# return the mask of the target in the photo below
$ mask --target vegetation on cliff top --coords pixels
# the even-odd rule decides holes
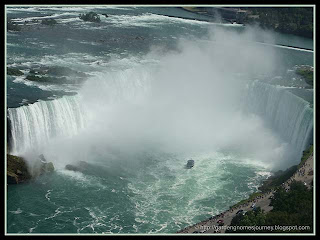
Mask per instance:
[[[279,32],[293,34],[305,37],[312,38],[313,36],[313,7],[249,7],[247,8],[242,8],[252,12],[252,15],[258,15],[258,18],[247,18],[245,22],[251,23],[255,22],[260,24],[262,28],[272,29]]]
[[[299,164],[300,165],[294,165],[284,171],[280,170],[274,173],[274,175],[265,180],[262,185],[259,189],[260,191],[265,192],[272,190],[270,189],[275,189],[280,187],[282,183],[286,182],[305,162],[311,155],[313,152],[313,145],[311,145],[307,150],[303,151],[303,155]]]
[[[313,232],[313,189],[309,189],[300,182],[294,182],[291,185],[291,190],[287,192],[283,189],[280,189],[275,193],[270,205],[274,207],[271,211],[266,213],[259,207],[256,210],[247,212],[245,215],[237,214],[232,220],[230,226],[258,226],[256,227],[267,226],[274,227],[277,225],[283,227],[280,229],[273,229],[273,233],[277,232],[286,233]],[[260,229],[251,230],[246,228],[238,228],[236,229],[230,229],[225,232],[228,233],[241,233],[245,232],[266,233],[270,233],[270,230],[260,228]],[[299,229],[298,226],[308,226],[304,229]],[[297,228],[289,228],[289,226],[297,226]]]
[[[308,66],[301,66],[297,68],[296,71],[297,74],[303,77],[307,84],[311,85],[313,88],[313,71],[312,67]]]
[[[301,232],[313,232],[313,188],[309,189],[301,182],[293,181],[290,186],[290,191],[286,191],[281,187],[281,184],[290,178],[296,170],[300,168],[311,155],[313,152],[313,144],[308,149],[304,151],[299,165],[295,165],[284,171],[277,171],[274,176],[266,180],[259,189],[263,192],[266,192],[272,189],[277,189],[270,204],[273,208],[271,211],[266,213],[259,207],[255,210],[249,211],[244,215],[238,214],[233,218],[230,226],[270,226],[274,227],[275,225],[284,226],[310,226],[306,229],[294,229],[284,228],[271,231],[274,232],[279,232],[284,233],[288,232],[292,233]],[[239,233],[250,232],[263,233],[270,232],[270,230],[262,229],[256,229],[253,231],[252,229],[240,228],[235,229],[230,228],[226,233]],[[234,207],[247,202],[263,193],[258,192],[250,195],[249,199],[243,200],[232,207]]]

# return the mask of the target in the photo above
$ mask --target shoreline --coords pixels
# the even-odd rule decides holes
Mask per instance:
[[[192,8],[186,7],[180,7],[181,9],[190,13],[196,14],[200,16],[208,17],[214,19],[215,19],[213,15],[206,13],[202,12],[199,10],[193,10]],[[276,28],[270,28],[270,27],[266,29],[268,29],[278,33],[285,34],[290,34],[292,35],[301,37],[309,39],[314,39],[313,37],[309,37],[302,34],[298,34],[293,32],[287,31],[282,31]],[[244,21],[246,22],[240,23],[244,25],[243,26],[249,25],[253,24],[249,21]],[[230,20],[232,19],[220,18],[229,23],[233,23],[234,21]],[[260,25],[260,22],[257,23]],[[229,7],[233,7],[232,5]]]
[[[314,177],[313,173],[314,159],[314,149],[312,151],[305,161],[302,160],[297,169],[291,177],[284,182],[279,186],[275,187],[268,191],[260,194],[253,199],[248,198],[244,199],[233,205],[229,207],[229,209],[216,215],[192,225],[186,227],[176,232],[178,234],[206,233],[225,233],[225,231],[231,223],[232,219],[236,216],[238,211],[242,210],[245,212],[253,210],[253,206],[256,207],[260,207],[265,212],[269,212],[274,208],[270,205],[272,197],[277,190],[275,190],[279,187],[283,187],[286,191],[290,191],[290,185],[293,181],[297,181],[304,182],[304,185],[310,188],[313,183]],[[219,220],[223,220],[224,224],[223,226],[218,223]],[[246,201],[242,204],[238,205],[241,201]]]

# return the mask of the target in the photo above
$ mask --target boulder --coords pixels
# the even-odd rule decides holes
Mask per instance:
[[[54,166],[52,162],[48,162],[50,163],[47,163],[46,168],[46,172],[53,172],[55,170]]]
[[[21,71],[15,68],[13,68],[7,67],[7,75],[20,76],[25,74]]]
[[[48,25],[52,26],[53,25],[57,24],[57,21],[54,19],[43,19],[41,22],[41,24]]]
[[[67,164],[65,167],[65,169],[69,170],[74,171],[82,172],[88,169],[89,165],[87,162],[83,161],[80,161],[74,164]]]
[[[47,161],[42,153],[41,155],[38,156],[38,158],[33,165],[33,169],[32,174],[34,177],[42,175],[46,173],[50,173],[54,171],[54,166],[52,162],[47,162]]]
[[[81,168],[74,165],[69,164],[68,163],[65,167],[66,170],[75,171],[80,171],[81,173],[82,169]]]
[[[7,184],[18,184],[20,182],[18,176],[15,174],[11,172],[7,172]]]
[[[87,77],[88,75],[82,72],[77,71],[67,67],[59,66],[52,66],[54,67],[50,67],[47,71],[47,75],[48,74],[56,76],[72,76],[83,77]]]
[[[66,77],[58,77],[60,78],[54,77],[50,77],[38,76],[33,74],[29,74],[26,78],[27,80],[39,82],[43,82],[58,83],[63,83],[67,82],[67,81]]]
[[[55,66],[51,67],[42,67],[34,69],[30,69],[29,73],[26,78],[27,80],[32,81],[41,82],[45,82],[59,84],[67,83],[72,84],[81,84],[84,80],[85,82],[86,78],[91,75],[89,75],[80,71],[77,71],[67,67],[61,66]]]
[[[16,184],[24,182],[31,179],[31,175],[28,169],[27,165],[25,161],[22,157],[15,156],[8,154],[7,155],[7,184]]]
[[[98,14],[94,12],[90,12],[86,14],[81,14],[80,13],[79,18],[84,21],[95,22],[101,22],[100,18]]]
[[[21,31],[21,27],[17,24],[11,21],[13,20],[9,19],[8,18],[7,25],[7,31]]]

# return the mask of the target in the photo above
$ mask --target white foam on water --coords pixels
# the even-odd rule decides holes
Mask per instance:
[[[186,161],[183,157],[177,162],[172,159],[160,160],[158,165],[146,170],[144,169],[135,180],[131,180],[128,187],[133,194],[132,201],[136,206],[135,216],[136,226],[139,233],[139,227],[146,225],[156,226],[149,233],[172,231],[174,225],[178,230],[182,224],[194,224],[196,216],[205,216],[214,215],[223,210],[215,205],[215,198],[220,199],[216,192],[221,192],[228,185],[232,183],[236,185],[235,179],[230,178],[221,180],[226,174],[230,174],[228,169],[221,168],[226,164],[235,162],[240,166],[247,166],[246,159],[235,159],[231,156],[216,152],[214,153],[207,153],[195,156],[195,166],[191,169],[184,169]],[[249,191],[255,191],[260,181],[266,177],[256,173],[256,176],[252,178],[247,178]],[[240,199],[240,192],[234,192],[229,196],[235,200],[235,194]],[[253,163],[247,168],[265,169]],[[212,205],[203,204],[202,201],[206,201],[212,198]],[[146,172],[153,177],[151,179],[145,176]],[[163,216],[167,221],[162,223]],[[268,173],[267,171],[258,171],[259,173],[263,172]],[[167,176],[168,170],[171,174]]]
[[[150,13],[146,13],[141,15],[136,16],[126,15],[110,15],[109,17],[102,20],[103,22],[107,22],[119,27],[156,27],[160,25],[167,24],[185,23],[190,24],[205,25],[209,25],[210,23],[202,21],[192,20],[179,18],[171,17],[160,15]]]
[[[48,18],[53,19],[55,19],[59,21],[61,20],[56,18],[59,18],[63,16],[72,16],[79,15],[76,13],[72,13],[66,12],[68,13],[59,13],[59,14],[57,13],[45,16],[37,17],[38,16],[33,17],[19,18],[13,18],[12,21],[17,22],[23,23],[27,21],[30,22],[32,22],[32,20],[37,20],[50,19]]]
[[[17,214],[21,214],[23,211],[19,208],[15,211],[9,211],[10,213]]]
[[[9,5],[6,9],[8,13],[21,12],[38,12],[38,9],[35,7],[23,7],[19,8],[10,6]]]
[[[94,187],[92,188],[103,190],[108,190],[108,186],[106,185],[101,184],[99,181],[100,178],[95,176],[87,175],[83,173],[69,170],[63,169],[59,169],[58,172],[60,174],[67,177],[76,182],[76,186],[77,185],[83,188]]]
[[[47,192],[45,196],[48,201],[50,201],[50,197],[51,193],[52,190],[47,190]]]
[[[86,41],[82,40],[84,41],[80,41],[80,43],[94,46],[98,46],[102,44],[100,43],[91,41],[91,42]]]

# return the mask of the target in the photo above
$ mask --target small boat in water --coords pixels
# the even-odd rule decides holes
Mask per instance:
[[[190,159],[192,160],[188,160],[186,167],[188,168],[192,168],[194,165],[194,160]]]

